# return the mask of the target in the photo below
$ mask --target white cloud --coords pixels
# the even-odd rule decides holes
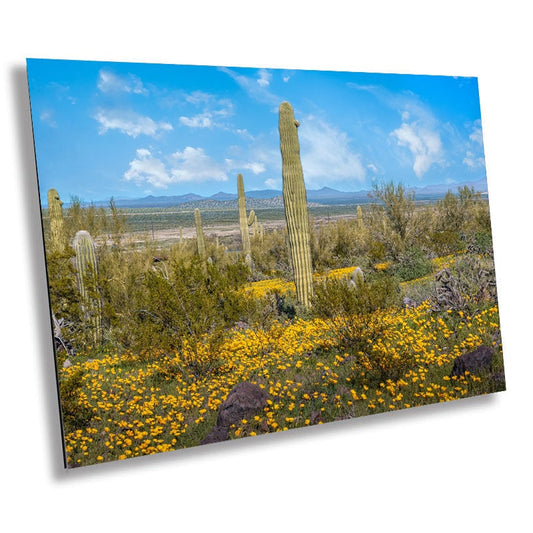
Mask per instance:
[[[39,118],[42,122],[46,123],[49,126],[54,128],[57,127],[57,123],[55,121],[53,117],[53,113],[51,111],[47,110],[40,113]]]
[[[185,97],[188,102],[193,103],[196,107],[203,103],[204,107],[202,112],[189,117],[187,116],[181,116],[178,121],[183,125],[193,128],[207,128],[211,129],[215,127],[225,128],[226,126],[223,119],[227,118],[233,114],[233,105],[231,101],[226,99],[218,99],[210,94],[197,91]]]
[[[276,111],[282,99],[268,90],[271,73],[263,69],[259,71],[259,78],[245,76],[245,75],[238,74],[232,70],[221,66],[220,70],[230,76],[250,97],[258,102],[274,106]],[[264,70],[265,74],[261,74]]]
[[[282,187],[282,180],[280,179],[276,179],[270,178],[266,180],[265,180],[264,184],[270,189],[281,189]]]
[[[147,95],[148,91],[143,85],[142,81],[136,76],[131,74],[127,77],[122,77],[117,75],[110,71],[103,69],[99,71],[99,76],[97,84],[98,89],[103,92],[123,92],[136,94]]]
[[[182,116],[179,118],[179,122],[184,125],[193,128],[212,128],[214,124],[209,113],[202,113],[192,117],[188,117]]]
[[[175,152],[171,157],[172,168],[170,172],[172,177],[172,181],[176,183],[181,182],[200,182],[213,180],[218,181],[227,181],[228,179],[226,172],[222,166],[206,154],[202,148],[187,147],[181,152]]]
[[[304,176],[308,186],[323,185],[325,180],[332,182],[345,181],[343,182],[364,181],[366,172],[361,162],[359,154],[352,151],[349,138],[345,133],[326,123],[311,116],[304,120],[298,130],[301,146],[301,154]]]
[[[439,133],[419,121],[415,121],[409,124],[403,121],[402,125],[391,133],[392,137],[396,138],[399,146],[407,147],[413,156],[413,170],[418,178],[422,178],[432,165],[441,161],[442,157],[442,145]]]
[[[481,121],[477,119],[474,123],[472,132],[469,136],[469,139],[473,142],[482,145],[483,143],[482,131],[481,126]]]
[[[185,95],[185,99],[186,101],[195,105],[204,104],[212,100],[213,96],[210,94],[199,90]]]
[[[463,163],[467,165],[470,169],[480,168],[485,166],[485,161],[484,157],[480,156],[477,156],[472,152],[468,150],[466,153],[466,157],[463,159]]]
[[[206,154],[202,148],[187,147],[181,152],[176,152],[166,159],[166,164],[159,158],[153,156],[150,150],[143,148],[137,149],[135,159],[129,163],[129,168],[124,174],[124,180],[133,181],[139,185],[150,185],[157,188],[167,188],[170,184],[187,182],[224,181],[228,179],[225,168]]]
[[[243,168],[253,171],[251,172],[256,175],[261,173],[265,171],[266,169],[264,164],[262,163],[257,162],[253,162],[244,165]]]
[[[267,87],[270,85],[271,77],[272,79],[272,74],[266,70],[262,68],[259,72],[259,78],[257,79],[257,83],[262,87]]]
[[[132,137],[135,138],[139,135],[146,135],[154,137],[161,131],[169,131],[173,129],[170,123],[164,122],[156,122],[149,117],[140,115],[133,112],[127,112],[115,110],[99,110],[94,117],[100,124],[99,134],[104,134],[109,130],[115,129]]]
[[[478,118],[471,126],[471,132],[468,137],[469,139],[466,143],[466,153],[463,162],[470,170],[480,169],[485,167],[485,161],[483,147],[483,142],[481,124],[481,122]]]
[[[157,188],[165,188],[173,181],[166,169],[164,164],[160,159],[154,158],[149,150],[141,148],[136,151],[136,158],[130,162],[128,171],[125,172],[124,177],[127,181],[133,181],[138,184],[149,184]]]
[[[243,129],[236,129],[235,132],[236,133],[241,136],[245,138],[250,140],[254,140],[254,136],[245,128]]]

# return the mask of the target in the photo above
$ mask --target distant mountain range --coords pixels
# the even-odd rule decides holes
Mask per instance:
[[[151,195],[136,199],[115,199],[116,207],[129,208],[147,208],[179,206],[184,207],[200,207],[205,209],[230,208],[237,205],[237,194],[227,193],[222,191],[207,197],[192,193],[175,196],[155,196]],[[351,192],[339,191],[329,187],[324,187],[318,190],[307,190],[307,198],[309,203],[315,205],[336,205],[358,203],[368,203],[374,201],[370,196],[372,190],[362,190]],[[475,191],[487,194],[486,179],[481,180],[449,184],[440,184],[407,188],[408,192],[414,192],[416,200],[433,200],[443,196],[449,191],[456,193],[459,187],[473,187]],[[281,190],[246,190],[247,208],[276,207],[283,205]],[[108,206],[108,201],[100,201],[93,204],[97,206]]]

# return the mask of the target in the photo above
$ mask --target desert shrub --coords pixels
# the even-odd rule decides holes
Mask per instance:
[[[435,292],[432,299],[436,309],[463,310],[469,310],[484,303],[497,300],[494,264],[491,256],[481,256],[477,254],[466,254],[457,258],[452,268],[445,268],[436,274]]]
[[[414,247],[408,249],[401,253],[397,261],[390,270],[402,281],[407,281],[423,277],[430,273],[432,270],[432,263],[420,249],[421,248]]]
[[[395,186],[393,182],[385,184],[375,184],[372,196],[382,201],[384,205],[385,214],[391,226],[398,234],[403,241],[406,238],[414,209],[414,193],[408,193],[401,183]]]
[[[251,238],[252,257],[256,279],[261,279],[265,277],[290,276],[291,272],[285,231],[275,231],[271,232],[265,232],[262,240],[258,237]]]
[[[381,309],[400,305],[400,291],[398,281],[387,273],[380,272],[372,275],[365,282],[359,279],[355,282],[345,279],[328,279],[316,284],[312,308],[314,316],[322,318],[332,318],[357,314],[366,314]]]
[[[61,378],[59,383],[62,417],[65,433],[69,433],[77,429],[80,429],[86,426],[92,418],[92,410],[83,402],[82,392],[84,373],[83,369],[79,368],[74,370],[65,377]]]
[[[343,317],[337,330],[338,340],[338,349],[352,357],[354,361],[352,368],[354,381],[367,385],[372,385],[398,379],[404,375],[406,371],[415,365],[415,356],[413,350],[403,350],[400,356],[397,351],[388,349],[382,342],[390,333],[390,326],[385,323],[384,319],[385,315],[379,313],[360,316],[349,316]]]
[[[248,267],[241,261],[221,267],[217,265],[205,264],[196,258],[189,262],[176,261],[164,267],[149,270],[142,276],[142,282],[132,295],[135,302],[135,308],[130,310],[130,319],[135,327],[127,329],[134,332],[130,342],[134,348],[140,351],[158,348],[167,351],[182,350],[185,342],[194,347],[208,335],[212,346],[223,339],[224,330],[243,318],[248,311],[249,297],[239,290],[248,279]]]
[[[486,231],[476,231],[468,244],[468,250],[479,254],[491,254],[493,245],[491,233]]]
[[[436,256],[443,256],[456,253],[464,250],[466,246],[464,239],[462,239],[458,230],[454,229],[444,229],[442,230],[435,230],[430,235],[429,246]]]

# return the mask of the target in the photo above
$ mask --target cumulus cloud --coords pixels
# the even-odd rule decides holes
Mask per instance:
[[[179,119],[180,124],[193,128],[212,128],[214,124],[212,119],[209,113],[204,113],[189,117],[181,116]]]
[[[166,188],[171,184],[187,182],[226,181],[228,178],[224,167],[207,155],[202,148],[187,147],[182,151],[177,151],[165,159],[166,163],[160,158],[156,157],[147,148],[141,148],[136,151],[136,157],[129,164],[129,168],[124,174],[124,180],[133,181],[139,185],[150,185],[157,188]]]
[[[118,92],[123,92],[144,95],[148,95],[148,90],[143,85],[142,81],[135,75],[131,74],[126,77],[119,76],[108,70],[103,69],[99,71],[97,86],[100,91],[105,93]]]
[[[364,181],[366,173],[359,154],[355,153],[350,146],[350,141],[347,134],[315,117],[308,117],[299,128],[299,136],[302,149],[302,164],[305,178],[307,185],[313,186],[319,183],[323,184],[325,178],[332,182],[343,182]]]
[[[201,113],[197,113],[191,116],[180,116],[179,120],[180,124],[193,128],[206,128],[211,129],[215,127],[226,128],[225,119],[233,114],[233,103],[227,99],[218,99],[213,95],[197,91],[186,96],[185,99],[196,106],[202,105],[203,109]]]
[[[282,180],[280,179],[276,179],[270,178],[266,180],[265,180],[264,184],[270,189],[281,189],[282,185]]]
[[[149,150],[143,148],[136,150],[136,156],[134,160],[129,163],[129,168],[124,175],[125,180],[129,181],[133,181],[138,184],[149,184],[157,188],[166,188],[172,181],[171,177],[167,171],[164,164],[160,159],[153,157]]]
[[[420,180],[432,165],[441,161],[442,157],[442,144],[439,133],[435,130],[429,127],[420,121],[415,121],[410,123],[403,122],[401,126],[392,132],[391,136],[397,140],[399,146],[407,147],[413,156],[413,171]]]
[[[205,153],[202,148],[187,147],[181,152],[175,152],[171,157],[172,168],[170,172],[172,177],[172,181],[176,183],[181,182],[201,182],[213,180],[216,181],[227,181],[228,179],[225,169],[218,163]]]
[[[132,112],[127,112],[116,110],[100,110],[95,114],[94,118],[100,125],[99,134],[104,134],[110,130],[117,130],[134,138],[141,134],[155,137],[160,131],[169,131],[173,129],[171,124],[167,122],[156,122],[149,117]]]
[[[265,165],[262,163],[257,162],[253,162],[244,165],[243,168],[253,171],[251,172],[256,175],[261,173],[265,171]]]

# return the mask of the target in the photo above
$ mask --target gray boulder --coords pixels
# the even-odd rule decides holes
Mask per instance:
[[[459,376],[464,375],[466,371],[472,374],[476,374],[482,371],[489,369],[491,365],[493,356],[493,352],[489,347],[482,345],[473,351],[462,355],[456,358],[450,376]]]
[[[217,420],[217,424],[207,436],[199,444],[205,444],[227,440],[229,437],[229,427],[233,424],[237,423],[244,418],[247,418],[261,411],[267,404],[268,395],[260,386],[247,382],[243,382],[235,386],[229,394],[227,398],[222,404],[220,408]]]

